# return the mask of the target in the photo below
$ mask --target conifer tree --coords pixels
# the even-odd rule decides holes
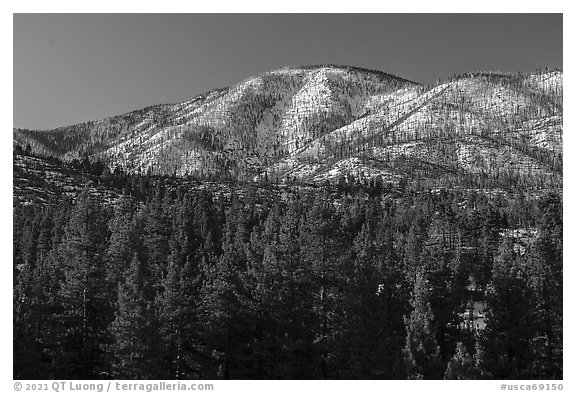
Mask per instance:
[[[529,367],[531,362],[530,347],[530,339],[534,333],[532,308],[533,296],[527,281],[526,271],[519,258],[515,253],[511,240],[505,240],[501,246],[495,261],[487,299],[487,308],[486,327],[481,336],[481,345],[483,353],[482,362],[482,371],[491,377],[500,379],[509,378],[530,378]]]
[[[424,273],[421,271],[417,273],[411,304],[413,309],[406,321],[406,343],[404,351],[404,355],[406,364],[407,379],[441,379],[444,368],[440,358],[440,349],[435,338],[435,333],[432,329],[433,321],[433,315],[429,300],[429,286],[428,281]]]
[[[446,370],[443,378],[449,380],[455,379],[460,380],[477,379],[479,375],[475,359],[469,354],[462,342],[458,342],[456,348],[456,352],[447,364]]]
[[[230,232],[234,226],[227,222],[224,237],[225,241],[223,254],[203,266],[204,270],[202,274],[206,277],[201,290],[201,303],[200,314],[205,323],[206,333],[205,337],[208,355],[213,366],[212,371],[207,377],[212,378],[230,379],[248,377],[251,364],[246,349],[246,344],[253,333],[250,326],[254,316],[249,314],[245,305],[249,291],[246,284],[246,272],[243,268],[244,264],[237,261],[238,251],[230,241],[234,238]],[[229,215],[229,219],[233,218]]]
[[[58,254],[64,275],[59,294],[63,305],[61,330],[63,346],[63,372],[72,377],[83,378],[94,378],[107,371],[102,347],[108,340],[107,328],[112,316],[111,305],[113,301],[110,297],[111,292],[107,285],[104,255],[108,238],[107,217],[102,208],[99,201],[90,196],[88,189],[85,189],[74,205],[70,219],[66,226]]]
[[[134,253],[124,281],[118,284],[118,294],[117,307],[114,320],[111,324],[109,329],[114,341],[110,347],[112,352],[112,374],[115,378],[126,379],[151,379],[155,377],[162,377],[157,356],[157,342],[158,336],[155,331],[154,320],[154,311],[151,304],[144,298],[144,290],[145,282],[142,273],[142,264],[136,253]]]
[[[106,264],[106,278],[114,292],[112,296],[116,297],[117,284],[122,280],[123,273],[128,270],[135,251],[142,248],[136,238],[136,231],[134,219],[135,207],[133,202],[129,196],[123,195],[116,203],[112,217],[109,223],[110,237],[107,247],[104,259]]]
[[[164,347],[164,357],[168,363],[167,367],[169,378],[174,379],[201,378],[204,371],[201,364],[203,348],[200,342],[202,324],[199,319],[200,274],[197,266],[188,254],[184,261],[177,251],[173,251],[169,257],[166,277],[162,281],[162,291],[156,300],[159,310],[160,332]]]
[[[334,337],[334,312],[338,294],[337,287],[337,281],[339,268],[338,264],[340,260],[337,256],[340,249],[336,240],[337,228],[334,207],[325,193],[316,197],[300,228],[300,257],[308,272],[312,287],[312,303],[314,318],[310,327],[315,337],[314,342],[319,354],[321,378],[330,378],[329,353]]]

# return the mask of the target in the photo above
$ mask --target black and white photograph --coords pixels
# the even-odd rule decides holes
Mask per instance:
[[[238,380],[456,380],[548,381],[548,390],[563,390],[563,13],[38,13],[13,13],[12,272],[12,380],[198,381],[199,390],[213,390],[200,381]]]

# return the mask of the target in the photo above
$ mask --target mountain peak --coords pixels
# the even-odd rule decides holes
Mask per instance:
[[[296,72],[315,71],[324,69],[328,71],[335,71],[365,74],[369,74],[383,78],[394,79],[408,82],[416,84],[417,83],[379,70],[360,67],[359,66],[343,65],[332,64],[326,63],[328,64],[299,65],[291,65],[285,66],[276,70],[265,73],[265,74],[282,73],[291,71]]]

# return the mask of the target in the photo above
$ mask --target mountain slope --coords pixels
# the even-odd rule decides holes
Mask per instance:
[[[563,73],[559,70],[524,74],[475,73],[458,76],[435,86],[425,86],[381,72],[349,67],[327,66],[289,67],[250,78],[232,87],[208,92],[183,103],[158,105],[108,119],[45,131],[14,129],[14,142],[23,146],[29,144],[34,151],[67,159],[87,155],[133,171],[184,175],[188,173],[219,178],[257,179],[265,176],[271,178],[295,178],[318,181],[352,174],[358,177],[380,176],[389,181],[416,175],[430,179],[457,174],[461,176],[525,176],[559,182],[562,175],[562,115]]]

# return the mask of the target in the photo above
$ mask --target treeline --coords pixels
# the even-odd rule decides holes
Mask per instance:
[[[444,379],[495,378],[502,379],[562,379],[562,198],[550,193],[536,201],[493,199],[474,193],[442,192],[400,197],[367,194],[359,187],[340,195],[326,189],[260,196],[238,189],[223,199],[203,191],[170,191],[156,182],[149,197],[139,201],[126,194],[112,207],[85,191],[73,202],[60,199],[46,205],[31,204],[14,206],[14,379],[195,379],[229,378],[236,379],[403,379],[407,378]],[[523,245],[502,233],[514,228],[532,229],[537,234]],[[470,314],[473,302],[486,302],[485,328]]]

